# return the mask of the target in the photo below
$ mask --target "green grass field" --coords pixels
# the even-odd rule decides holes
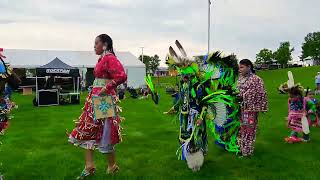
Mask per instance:
[[[287,70],[266,71],[258,73],[264,80],[267,88],[270,106],[270,111],[260,116],[259,129],[257,138],[255,155],[249,159],[240,158],[233,154],[226,152],[213,144],[213,138],[209,138],[209,152],[204,165],[200,172],[192,173],[187,167],[185,162],[177,160],[175,153],[178,147],[177,137],[178,133],[178,124],[173,123],[173,117],[161,114],[168,109],[172,103],[171,97],[162,91],[160,104],[157,108],[150,100],[134,100],[129,98],[121,103],[124,111],[122,115],[127,119],[123,123],[124,142],[117,146],[117,159],[121,170],[115,179],[132,178],[187,178],[228,179],[293,179],[319,179],[320,173],[320,129],[311,128],[311,143],[289,145],[284,143],[283,138],[288,135],[289,131],[286,127],[287,103],[287,96],[278,94],[276,88],[283,82],[287,80]],[[0,137],[2,144],[0,148],[0,172],[4,175],[4,179],[73,179],[80,173],[84,166],[84,150],[80,149],[69,144],[65,132],[66,128],[70,130],[74,127],[73,120],[79,116],[83,105],[75,106],[43,107],[33,107],[32,102],[33,97],[15,94],[13,98],[20,108],[14,111],[14,118],[4,137]],[[306,86],[314,87],[314,77],[320,67],[292,69],[296,80]],[[110,179],[105,173],[105,157],[96,152],[96,165],[98,169],[96,176],[90,179]],[[160,82],[174,83],[176,79],[164,78]],[[82,105],[85,97],[83,96]]]

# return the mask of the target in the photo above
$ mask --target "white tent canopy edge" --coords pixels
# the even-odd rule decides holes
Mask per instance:
[[[95,55],[93,51],[78,51],[56,50],[38,50],[16,49],[4,49],[4,53],[7,57],[7,62],[14,68],[21,68],[34,69],[48,63],[52,60],[57,57],[63,61],[71,66],[80,68],[80,70],[85,72],[87,68],[94,68],[95,65],[99,57]],[[128,86],[136,88],[144,84],[145,71],[145,65],[136,57],[132,53],[123,51],[114,52],[123,65],[128,76]],[[79,73],[82,74],[82,72]]]

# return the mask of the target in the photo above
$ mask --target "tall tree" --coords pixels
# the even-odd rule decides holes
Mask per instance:
[[[276,52],[274,52],[274,56],[275,60],[277,60],[278,63],[284,67],[288,65],[288,62],[292,60],[292,53],[294,50],[294,48],[290,48],[290,42],[282,42],[281,44],[280,42],[280,47],[278,48]]]
[[[151,57],[147,55],[143,55],[143,62],[142,59],[142,55],[140,55],[139,58],[139,60],[145,64],[146,69],[146,73],[149,73],[150,71],[149,66],[150,68]]]
[[[146,68],[146,73],[153,73],[153,75],[158,68],[160,64],[160,60],[158,55],[151,56],[145,55],[143,57],[143,63],[145,64]],[[140,54],[139,59],[141,61],[142,61],[142,57]]]
[[[151,60],[149,64],[149,68],[153,73],[153,75],[158,68],[159,68],[160,62],[161,61],[158,55],[153,55],[155,56],[151,57]]]
[[[312,32],[314,33],[310,33],[305,37],[305,41],[302,45],[302,53],[301,57],[300,57],[302,61],[304,60],[311,59],[315,61],[318,65],[320,62],[320,32]]]
[[[256,55],[256,62],[254,63],[259,64],[271,64],[273,59],[274,59],[273,53],[272,50],[271,50],[264,48],[266,49],[259,50],[261,51],[257,54]]]

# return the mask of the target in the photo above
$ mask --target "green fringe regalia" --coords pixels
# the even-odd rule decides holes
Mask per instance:
[[[181,145],[177,152],[180,159],[187,160],[189,168],[195,171],[199,170],[203,162],[203,157],[207,152],[207,134],[211,135],[215,138],[215,143],[229,152],[239,153],[239,148],[237,145],[237,137],[240,125],[240,109],[236,86],[238,71],[238,66],[237,61],[234,55],[223,57],[220,52],[216,52],[209,54],[204,64],[198,64],[188,58],[186,52],[178,41],[175,42],[182,55],[179,57],[172,47],[169,48],[169,54],[166,62],[170,68],[177,70],[181,80],[179,84],[179,88],[178,99],[175,105],[169,111],[169,113],[177,112],[179,116],[180,126],[179,141]]]

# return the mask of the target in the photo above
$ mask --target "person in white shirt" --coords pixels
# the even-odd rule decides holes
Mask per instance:
[[[316,93],[319,94],[320,92],[320,73],[319,71],[315,77],[315,83],[317,88]]]

